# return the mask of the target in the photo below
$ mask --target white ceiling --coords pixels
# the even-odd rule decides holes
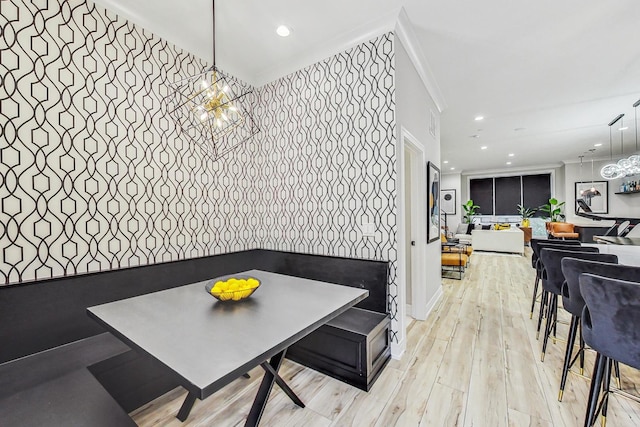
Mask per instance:
[[[216,61],[222,69],[256,86],[269,82],[393,28],[402,6],[410,20],[426,60],[447,105],[441,120],[442,159],[450,162],[442,165],[443,172],[465,172],[509,168],[516,169],[574,161],[596,143],[604,143],[595,153],[596,158],[609,157],[609,122],[620,113],[625,113],[626,152],[635,147],[634,103],[640,96],[640,5],[637,0],[616,0],[606,3],[586,0],[545,0],[529,1],[507,0],[327,0],[320,2],[293,0],[219,0],[216,4]],[[211,1],[207,0],[171,1],[167,0],[95,0],[101,5],[209,61],[212,57]],[[293,28],[292,37],[279,38],[274,29],[283,22]],[[614,125],[614,153],[620,152],[620,133]],[[486,118],[480,122],[473,121],[478,114]]]

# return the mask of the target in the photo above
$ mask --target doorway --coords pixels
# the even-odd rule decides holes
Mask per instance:
[[[413,230],[412,223],[412,152],[405,143],[403,148],[404,152],[405,165],[404,172],[404,217],[405,231],[404,235],[405,241],[405,261],[404,265],[405,275],[405,295],[406,315],[405,323],[407,327],[413,322],[412,299],[412,293],[413,271],[412,267],[414,254],[413,247],[415,247],[415,234]]]
[[[426,285],[423,280],[423,267],[425,263],[422,260],[426,243],[425,232],[425,223],[422,219],[426,218],[425,202],[426,198],[426,167],[424,150],[418,142],[407,132],[403,130],[401,189],[402,198],[401,207],[402,211],[401,246],[403,254],[401,258],[402,265],[404,298],[405,323],[408,325],[412,319],[426,319],[426,289]]]

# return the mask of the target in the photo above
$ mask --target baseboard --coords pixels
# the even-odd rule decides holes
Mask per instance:
[[[403,340],[397,343],[391,343],[391,357],[396,360],[400,360],[402,357],[406,349],[406,338],[403,338]]]
[[[432,312],[443,295],[443,290],[442,286],[439,286],[438,289],[431,299],[427,304],[426,313],[427,318],[431,312],[431,310]]]

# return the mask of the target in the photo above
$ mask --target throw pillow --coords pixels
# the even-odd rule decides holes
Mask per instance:
[[[459,224],[456,230],[456,234],[468,234],[470,233],[467,233],[468,229],[468,224],[464,223],[460,223],[462,224]]]

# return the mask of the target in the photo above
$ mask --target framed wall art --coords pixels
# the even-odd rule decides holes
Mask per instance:
[[[427,212],[428,216],[427,233],[427,244],[439,239],[440,239],[440,169],[431,162],[428,162],[427,167]]]
[[[441,195],[440,200],[442,212],[446,213],[448,215],[456,215],[456,207],[457,203],[456,198],[456,189],[447,189],[445,190],[441,190]]]
[[[589,182],[575,182],[575,200],[582,199],[591,209],[591,213],[602,214],[608,214],[608,181],[591,181]],[[577,214],[578,205],[576,201],[575,206],[575,210]]]

